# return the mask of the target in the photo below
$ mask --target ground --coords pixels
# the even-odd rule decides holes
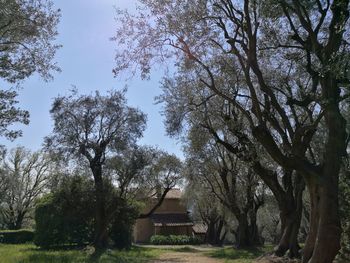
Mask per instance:
[[[242,250],[238,250],[231,247],[219,248],[200,246],[135,246],[129,251],[106,250],[97,260],[91,257],[93,249],[92,247],[78,248],[65,248],[45,250],[39,248],[32,244],[8,245],[0,244],[0,263],[90,263],[116,263],[206,263],[252,263],[254,259],[271,249],[271,247],[266,247],[258,249]]]
[[[167,252],[165,253],[160,255],[159,259],[150,262],[155,263],[221,263],[224,261],[222,260],[215,259],[207,256],[195,253],[189,252]]]

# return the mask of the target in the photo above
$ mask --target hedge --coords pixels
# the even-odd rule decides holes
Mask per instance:
[[[193,245],[202,243],[202,241],[200,238],[196,237],[189,236],[185,235],[171,235],[167,236],[161,235],[153,235],[150,240],[152,244],[157,245]]]
[[[13,244],[19,244],[29,242],[33,242],[34,236],[34,231],[32,230],[20,229],[22,230],[6,230],[0,231],[0,243]]]

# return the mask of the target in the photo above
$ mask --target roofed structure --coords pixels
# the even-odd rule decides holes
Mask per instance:
[[[186,206],[181,202],[182,191],[178,188],[170,189],[166,195],[162,203],[154,212],[149,218],[139,219],[136,222],[134,229],[134,242],[145,243],[149,242],[152,235],[191,235],[193,223],[189,217]],[[157,197],[154,195],[146,201],[146,206],[143,213],[147,213],[158,201]]]

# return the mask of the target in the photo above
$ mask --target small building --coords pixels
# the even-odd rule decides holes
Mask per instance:
[[[189,217],[187,210],[185,206],[181,201],[181,190],[177,188],[169,191],[165,197],[162,203],[149,218],[139,219],[136,222],[133,233],[134,242],[139,243],[148,243],[152,235],[192,235],[192,229],[193,223]],[[150,198],[143,212],[146,213],[159,201],[155,198]]]

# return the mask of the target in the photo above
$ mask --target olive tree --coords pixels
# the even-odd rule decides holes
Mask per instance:
[[[211,187],[204,181],[197,182],[199,181],[194,179],[197,178],[194,176],[193,180],[189,180],[186,186],[185,195],[185,199],[187,203],[191,209],[191,216],[195,223],[196,221],[203,222],[206,227],[205,239],[204,241],[209,244],[219,246],[223,245],[229,231],[232,231],[232,227],[229,223],[230,218],[228,214],[220,201],[215,195],[212,191]],[[192,170],[190,167],[189,172]]]
[[[57,33],[56,29],[60,16],[60,11],[55,9],[51,0],[0,0],[0,79],[12,84],[17,85],[37,71],[45,81],[52,78],[52,72],[60,70],[54,61],[54,57],[57,50],[60,46],[54,43]],[[29,124],[29,113],[15,106],[18,102],[16,100],[17,93],[16,90],[8,90],[0,89],[0,135],[12,140],[21,135],[21,131],[13,129],[12,124],[17,123]]]
[[[183,141],[187,146],[187,152],[191,152],[197,154],[195,149],[205,141],[209,142],[216,147],[224,146],[228,153],[239,160],[244,168],[249,167],[270,189],[277,201],[280,212],[281,230],[279,242],[275,249],[276,255],[284,255],[289,250],[289,257],[298,257],[300,248],[298,241],[298,233],[302,211],[302,201],[301,197],[303,192],[305,183],[300,175],[292,171],[284,170],[273,161],[247,130],[244,117],[238,113],[233,115],[231,112],[233,108],[231,104],[219,96],[207,91],[202,91],[202,86],[188,75],[180,74],[174,78],[167,77],[163,82],[163,94],[158,97],[158,101],[165,103],[164,112],[166,119],[166,126],[168,133],[174,136],[182,134]],[[216,152],[211,158],[219,157],[219,152]],[[223,84],[222,88],[229,86]]]
[[[205,135],[205,131],[198,128],[190,131],[190,144],[186,148],[188,166],[190,167],[189,179],[193,184],[196,183],[201,186],[208,187],[220,203],[235,217],[237,223],[237,229],[230,225],[231,231],[235,233],[236,247],[245,247],[262,245],[262,239],[258,230],[257,221],[257,213],[259,209],[264,203],[264,188],[261,182],[253,170],[217,141],[209,134]],[[198,136],[199,132],[202,135]]]
[[[56,52],[59,47],[54,41],[57,35],[57,26],[60,16],[60,10],[54,9],[52,0],[0,0],[0,78],[12,83],[22,80],[37,72],[45,79],[52,78],[51,72],[60,70],[53,61]]]
[[[157,202],[145,213],[140,213],[139,218],[145,218],[151,216],[162,203],[167,193],[177,185],[181,184],[182,180],[182,162],[174,155],[153,147],[145,146],[140,146],[134,145],[134,146],[120,151],[107,160],[106,169],[106,174],[110,177],[117,187],[119,193],[119,197],[132,202],[136,200],[147,200],[152,196],[157,195]]]
[[[112,154],[128,147],[133,144],[141,137],[146,125],[146,116],[138,109],[128,106],[125,97],[125,91],[112,91],[105,95],[101,95],[98,91],[93,95],[79,95],[74,93],[68,96],[57,97],[54,102],[51,110],[51,114],[54,121],[54,128],[51,136],[46,138],[47,145],[52,149],[65,153],[70,156],[74,156],[82,158],[86,161],[90,169],[94,179],[96,205],[95,218],[95,235],[94,244],[96,248],[106,248],[108,240],[108,220],[109,216],[106,209],[105,191],[106,181],[103,175],[106,161]]]
[[[143,0],[140,14],[132,15],[121,12],[119,16],[120,25],[115,38],[121,46],[126,46],[117,55],[117,65],[115,73],[128,69],[141,71],[142,76],[147,77],[153,64],[166,61],[170,58],[175,60],[178,74],[186,73],[202,84],[202,90],[209,91],[226,100],[232,108],[228,114],[234,121],[238,113],[243,116],[247,125],[245,131],[262,147],[274,162],[289,173],[298,173],[305,181],[310,194],[311,206],[311,220],[310,229],[303,253],[303,262],[331,262],[339,251],[341,230],[339,216],[338,193],[339,172],[347,143],[346,122],[340,107],[348,95],[349,72],[347,60],[349,56],[349,20],[349,1],[298,1],[257,1],[207,0],[169,1]],[[314,149],[310,146],[321,122],[325,122],[326,137],[318,151],[324,152],[322,158],[314,158]],[[273,172],[269,177],[275,177]]]

